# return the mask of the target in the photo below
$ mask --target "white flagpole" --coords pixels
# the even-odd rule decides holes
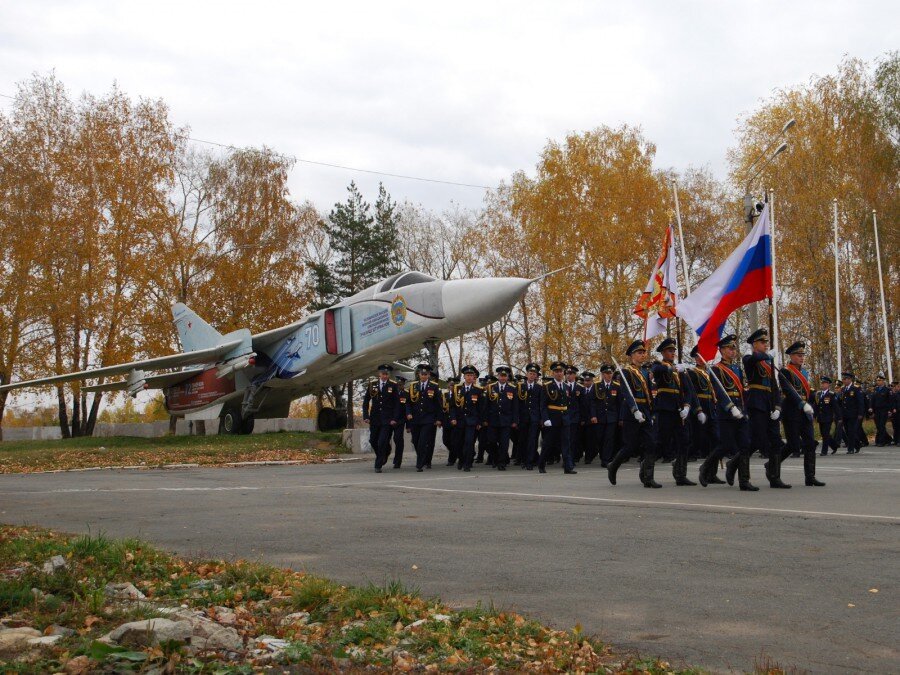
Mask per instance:
[[[779,333],[777,291],[778,291],[776,271],[776,248],[775,244],[776,232],[776,225],[774,207],[774,191],[769,191],[769,200],[770,233],[771,243],[773,292],[772,296],[772,317],[773,347],[775,354],[775,365],[781,366],[781,354],[779,338]]]
[[[884,334],[885,344],[885,355],[887,366],[887,378],[889,383],[893,383],[892,362],[892,355],[890,349],[886,310],[880,254],[876,212],[874,208],[872,211],[873,219],[873,224],[875,239],[876,255],[880,293]]]
[[[678,194],[677,183],[673,178],[672,184],[674,195],[676,214],[681,252],[683,273],[685,281],[686,289],[685,297],[689,296],[691,292],[691,283],[688,268],[682,228],[682,221],[680,211],[679,199]]]
[[[835,295],[837,346],[837,368],[836,377],[840,378],[842,370],[842,351],[841,328],[840,294],[839,279],[839,258],[838,235],[838,201],[835,197],[833,200],[833,226],[834,246],[835,268]]]

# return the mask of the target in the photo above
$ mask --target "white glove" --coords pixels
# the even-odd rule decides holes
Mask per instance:
[[[770,419],[774,421],[777,421],[780,417],[780,410],[776,409],[775,411],[774,409],[770,415]]]
[[[690,407],[686,405],[680,410],[679,414],[682,420],[688,419],[687,418],[690,412]]]
[[[701,425],[705,425],[705,424],[707,420],[707,416],[702,411],[698,413],[697,418]]]
[[[640,423],[644,423],[645,421],[645,417],[641,411],[636,409],[633,413],[635,420],[639,422]]]
[[[803,410],[806,415],[809,419],[813,419],[814,415],[814,411],[812,407],[809,403],[805,403],[803,407]]]
[[[551,427],[552,425],[551,420],[547,419],[543,424],[544,427]]]
[[[690,367],[688,364],[680,363],[676,365],[676,368],[679,373],[683,373],[687,371]]]
[[[738,419],[742,419],[743,415],[741,411],[735,406],[732,406],[730,409],[731,414],[733,418]]]

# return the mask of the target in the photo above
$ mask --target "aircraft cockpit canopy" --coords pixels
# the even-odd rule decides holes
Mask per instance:
[[[435,281],[435,278],[423,273],[416,271],[408,271],[398,273],[386,279],[380,286],[377,292],[381,293],[411,285]]]

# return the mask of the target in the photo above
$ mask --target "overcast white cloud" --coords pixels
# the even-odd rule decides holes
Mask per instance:
[[[864,2],[556,2],[354,3],[142,2],[8,2],[0,6],[0,93],[9,94],[33,72],[55,71],[73,93],[106,91],[114,80],[130,95],[165,98],[177,124],[190,125],[194,137],[239,145],[265,145],[306,159],[493,186],[517,169],[531,169],[547,139],[605,124],[637,123],[658,146],[658,167],[707,165],[724,177],[726,149],[733,143],[736,121],[776,88],[806,82],[812,75],[832,72],[845,54],[869,60],[900,46],[900,4],[895,0]],[[293,194],[327,208],[342,197],[352,177],[372,196],[379,177],[298,163],[290,179]],[[481,204],[482,190],[382,178],[391,193],[441,211],[453,201],[472,207]]]

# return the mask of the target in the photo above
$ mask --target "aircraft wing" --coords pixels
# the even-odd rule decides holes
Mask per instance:
[[[0,386],[0,391],[7,391],[26,387],[51,385],[65,382],[92,379],[117,375],[124,375],[133,370],[158,370],[205,363],[215,360],[241,345],[243,340],[232,340],[210,348],[149,359],[77,372],[12,383]]]
[[[309,322],[316,315],[312,315],[278,328],[252,335],[252,344],[254,351],[264,351],[265,347],[274,343],[290,335],[305,324]]]
[[[181,370],[176,372],[146,377],[144,380],[147,389],[165,389],[204,371],[204,367],[197,367]],[[129,387],[128,379],[119,381],[81,387],[81,391],[90,392],[127,391]]]

